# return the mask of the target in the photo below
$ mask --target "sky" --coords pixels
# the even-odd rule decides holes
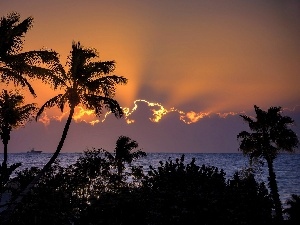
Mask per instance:
[[[265,110],[273,106],[282,106],[283,114],[291,117],[296,121],[292,129],[300,136],[300,2],[296,0],[229,0],[225,1],[221,0],[170,0],[156,1],[120,0],[102,1],[90,0],[86,1],[72,0],[23,0],[0,1],[0,16],[4,16],[13,11],[20,13],[22,19],[31,16],[35,19],[31,30],[26,34],[23,51],[36,50],[44,48],[52,49],[59,53],[61,61],[64,65],[71,48],[72,41],[80,41],[83,46],[95,48],[99,53],[99,61],[116,60],[115,74],[128,78],[128,84],[117,88],[116,98],[127,115],[122,119],[116,119],[110,113],[97,118],[90,112],[78,107],[65,142],[62,152],[81,152],[89,148],[103,148],[113,151],[117,138],[121,135],[127,136],[138,142],[141,149],[146,152],[203,152],[207,153],[222,152],[238,152],[237,133],[249,129],[239,115],[243,114],[254,116],[254,104]],[[46,110],[38,122],[32,121],[24,127],[13,131],[8,147],[10,152],[24,152],[33,147],[44,152],[54,152],[59,141],[68,113],[67,109],[62,113],[57,109]],[[40,106],[57,93],[38,81],[31,81],[38,98],[33,98],[27,90],[23,90],[28,103],[35,102]],[[1,89],[8,88],[1,83]]]

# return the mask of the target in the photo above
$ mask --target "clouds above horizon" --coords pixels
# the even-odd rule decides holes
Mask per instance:
[[[137,101],[135,107],[129,110],[133,113],[122,119],[116,119],[112,114],[108,114],[105,119],[101,117],[99,123],[90,124],[89,122],[95,119],[92,115],[85,115],[80,119],[74,120],[71,126],[65,143],[62,152],[81,152],[87,148],[103,148],[111,151],[114,149],[117,138],[121,135],[128,136],[137,141],[142,149],[147,152],[203,152],[207,153],[220,152],[238,152],[238,143],[236,136],[241,130],[248,130],[247,124],[238,116],[242,113],[232,113],[225,114],[209,113],[190,124],[182,118],[183,112],[179,110],[169,111],[162,116],[159,122],[155,122],[157,109],[157,105],[142,101]],[[26,125],[26,127],[13,131],[9,147],[10,152],[24,152],[33,147],[48,152],[53,152],[60,138],[67,115],[59,117],[48,118],[47,123],[39,122],[32,122]],[[300,133],[300,106],[293,109],[283,109],[283,115],[291,116],[295,121],[295,126],[291,128],[299,135]],[[248,115],[253,116],[254,110]],[[128,120],[135,121],[128,124]],[[160,109],[164,106],[159,106]]]

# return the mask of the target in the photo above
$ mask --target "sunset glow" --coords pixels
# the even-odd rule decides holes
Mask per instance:
[[[124,113],[124,117],[127,124],[131,124],[135,123],[135,120],[131,118],[133,113],[138,110],[138,103],[146,103],[150,110],[151,110],[152,114],[150,118],[148,118],[151,122],[156,123],[160,122],[163,118],[165,116],[169,113],[174,112],[178,114],[178,119],[186,124],[190,124],[195,123],[204,118],[210,116],[214,114],[221,118],[225,118],[230,115],[232,116],[235,115],[240,114],[240,112],[215,113],[209,112],[198,112],[190,111],[186,112],[173,107],[168,109],[163,106],[162,104],[158,103],[151,102],[142,99],[134,100],[134,108],[123,107],[122,109]],[[96,117],[93,110],[87,110],[82,107],[78,107],[75,111],[73,118],[75,122],[83,122],[88,123],[92,125],[105,122],[106,118],[111,114],[111,112],[107,112],[103,114],[101,118]],[[46,112],[38,121],[41,122],[45,125],[49,125],[51,119],[52,120],[61,121],[68,116],[69,111],[65,111],[59,116],[53,116],[50,119]]]
[[[93,0],[86,2],[77,0],[71,1],[46,0],[42,1],[35,0],[25,1],[10,0],[0,2],[0,12],[2,17],[13,11],[20,13],[22,20],[31,15],[34,19],[34,25],[25,36],[23,51],[38,50],[44,48],[52,49],[59,53],[61,62],[64,66],[71,49],[72,41],[80,41],[83,46],[97,49],[100,61],[115,60],[116,66],[115,75],[127,77],[128,81],[126,85],[117,85],[115,98],[124,111],[124,119],[116,120],[110,112],[104,111],[101,117],[97,118],[93,112],[82,107],[76,108],[72,123],[70,139],[75,141],[79,132],[91,135],[86,137],[88,144],[82,143],[84,147],[90,143],[103,143],[103,140],[112,140],[116,135],[130,134],[139,137],[144,145],[156,150],[160,145],[173,151],[171,147],[175,136],[195,151],[201,147],[218,151],[213,139],[217,139],[222,148],[226,141],[224,135],[214,136],[218,133],[231,133],[222,129],[231,129],[232,146],[236,144],[236,130],[244,125],[239,119],[239,114],[253,114],[253,106],[257,105],[264,109],[273,106],[280,106],[284,109],[296,109],[284,111],[296,116],[294,124],[300,124],[297,118],[300,101],[299,85],[300,81],[300,4],[298,0],[278,1],[254,1],[192,0],[184,1],[178,0],[154,1],[116,0],[104,2]],[[37,123],[32,122],[30,126],[39,128],[40,133],[49,132],[51,126],[56,128],[66,120],[69,110],[66,106],[63,112],[53,107],[42,114]],[[22,90],[28,103],[35,102],[40,107],[49,99],[61,92],[37,80],[29,80],[38,96],[33,97],[26,88]],[[8,85],[1,83],[1,89],[15,88],[13,84]],[[27,134],[30,143],[29,132],[25,132],[20,137],[20,143]],[[54,136],[60,134],[61,130],[52,132]],[[71,142],[69,149],[78,146]],[[41,147],[48,148],[47,144],[41,143]],[[228,121],[235,123],[230,126]]]

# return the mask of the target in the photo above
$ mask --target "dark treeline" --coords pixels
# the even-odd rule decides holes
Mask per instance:
[[[264,183],[259,183],[255,180],[253,171],[251,169],[237,172],[229,179],[225,179],[225,174],[223,170],[212,166],[197,166],[195,160],[186,163],[183,157],[162,162],[157,168],[150,167],[149,172],[145,173],[142,167],[134,167],[129,163],[136,158],[146,156],[140,151],[135,151],[135,155],[130,151],[124,151],[130,154],[117,157],[117,151],[110,153],[102,149],[86,150],[83,156],[78,159],[76,163],[65,168],[61,166],[56,162],[46,174],[16,208],[8,224],[93,224],[137,224],[141,225],[192,224],[277,224],[273,216],[273,201]],[[17,173],[17,176],[10,181],[12,195],[15,196],[40,172],[38,168],[30,168]],[[299,220],[299,197],[295,196],[290,202],[290,206],[286,211],[287,220],[283,224],[297,224]],[[125,139],[129,143],[134,142],[127,137],[120,137],[119,141]]]

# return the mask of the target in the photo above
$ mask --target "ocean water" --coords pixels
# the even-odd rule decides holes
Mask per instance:
[[[201,166],[203,164],[217,167],[224,170],[227,179],[231,178],[235,172],[247,167],[249,165],[247,157],[240,153],[167,153],[147,153],[146,157],[142,158],[135,162],[138,165],[142,165],[145,171],[149,170],[149,166],[151,165],[155,168],[159,165],[159,161],[166,162],[170,157],[174,162],[176,158],[180,158],[182,154],[185,154],[185,162],[186,164],[191,162],[192,158],[195,158],[196,164]],[[300,154],[279,154],[274,163],[274,167],[276,174],[280,197],[283,203],[284,204],[288,198],[290,198],[291,194],[295,194],[300,195]],[[50,158],[53,155],[49,153],[34,154],[18,153],[8,154],[8,164],[12,164],[20,161],[22,165],[19,169],[29,168],[33,166],[38,167],[42,167]],[[83,153],[61,153],[58,158],[62,166],[67,166],[75,162]],[[256,174],[256,178],[258,181],[267,183],[268,172],[266,163],[261,168],[261,170]],[[0,154],[0,162],[3,162],[3,154]]]

